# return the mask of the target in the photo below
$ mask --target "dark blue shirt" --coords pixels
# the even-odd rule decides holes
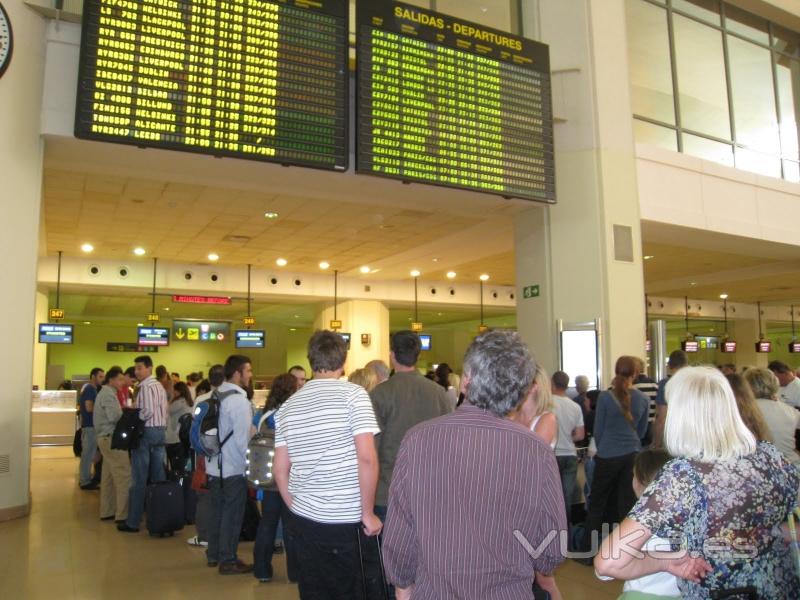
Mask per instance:
[[[81,421],[81,427],[93,427],[93,412],[87,412],[86,407],[86,402],[89,401],[95,402],[98,392],[97,388],[92,384],[86,384],[81,393],[79,402]]]
[[[667,402],[666,403],[665,391],[666,385],[669,379],[669,377],[663,379],[658,382],[658,389],[655,401],[656,405],[662,406],[666,406]]]
[[[645,437],[647,430],[649,401],[646,396],[636,389],[630,389],[632,422],[628,422],[623,415],[621,406],[610,391],[604,391],[600,394],[595,412],[594,435],[597,446],[597,456],[601,458],[613,458],[641,451],[641,440]]]

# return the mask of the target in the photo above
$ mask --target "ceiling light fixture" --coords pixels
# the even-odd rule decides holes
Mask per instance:
[[[146,250],[141,247],[137,247],[133,249],[133,253],[137,256],[142,256],[146,254]]]
[[[267,211],[269,212],[265,212],[264,217],[269,220],[274,220],[278,218],[279,217],[279,213],[271,211]]]
[[[371,272],[371,268],[370,267],[365,265],[360,268],[360,272],[363,274],[368,274]]]
[[[167,312],[169,312],[171,310],[170,307],[165,307],[163,310]]]
[[[85,253],[89,253],[93,252],[94,248],[92,244],[88,243],[84,243],[81,247],[81,250]]]
[[[410,272],[410,274],[411,276],[417,278],[415,277],[419,277],[421,274],[422,273],[418,270],[415,269]]]
[[[219,255],[213,252],[208,255],[208,260],[214,262],[219,260]]]
[[[288,261],[284,258],[278,258],[276,261],[277,266],[282,267],[286,266],[288,263]]]
[[[481,274],[479,278],[482,282],[488,281],[490,278],[491,277],[487,274]]]
[[[330,268],[330,264],[326,261],[323,261],[319,263],[319,268],[322,270],[326,270]]]
[[[650,260],[656,257],[653,256],[655,255],[646,255],[642,258],[644,258],[644,260]]]
[[[143,327],[143,323],[137,323],[137,327]]]
[[[86,325],[91,325],[91,321],[84,321],[83,324]]]
[[[457,273],[453,271],[450,271],[446,273],[446,276],[448,279],[452,279],[456,278],[457,274]]]
[[[720,294],[719,298],[725,300],[727,300],[729,296],[728,295],[727,293],[722,293],[724,294]]]

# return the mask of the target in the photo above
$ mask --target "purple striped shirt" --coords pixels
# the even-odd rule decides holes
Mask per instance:
[[[152,376],[141,382],[136,397],[136,406],[140,408],[140,419],[145,422],[145,427],[165,427],[167,423],[167,405],[168,403],[166,391],[162,385]]]
[[[407,432],[398,454],[390,489],[384,544],[385,563],[388,580],[402,589],[414,585],[413,600],[455,599],[512,600],[532,598],[534,571],[551,573],[564,559],[560,551],[560,534],[566,527],[563,498],[557,464],[551,448],[530,431],[516,423],[499,418],[482,409],[465,404],[452,414],[422,423]],[[530,548],[541,549],[541,555],[533,558],[518,539],[523,536]]]

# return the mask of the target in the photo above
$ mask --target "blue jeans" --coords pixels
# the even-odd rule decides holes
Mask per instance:
[[[208,481],[209,492],[211,499],[211,507],[208,528],[208,539],[207,558],[208,562],[228,563],[238,561],[237,553],[247,497],[247,479],[242,475],[222,478],[209,476]]]
[[[94,427],[83,427],[81,430],[81,439],[82,449],[80,458],[79,479],[79,484],[82,486],[92,483],[92,470],[93,460],[97,451],[96,433]]]
[[[165,481],[165,471],[164,467],[165,457],[165,427],[145,427],[143,435],[137,448],[131,451],[131,485],[129,493],[129,510],[127,525],[133,528],[139,528],[144,509],[146,487],[148,483],[148,475],[151,482]]]
[[[567,523],[571,523],[571,515],[572,501],[576,487],[577,473],[577,456],[558,456],[556,457],[560,475],[563,495],[564,495]]]

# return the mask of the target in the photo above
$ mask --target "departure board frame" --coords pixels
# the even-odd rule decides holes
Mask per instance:
[[[371,0],[357,2],[356,172],[411,182],[450,187],[554,204],[556,200],[553,119],[548,45],[416,6],[390,0]]]
[[[84,0],[75,131],[76,138],[251,160],[345,172],[349,168],[350,138],[349,0]]]

